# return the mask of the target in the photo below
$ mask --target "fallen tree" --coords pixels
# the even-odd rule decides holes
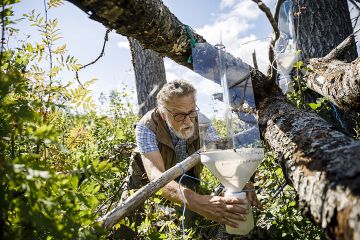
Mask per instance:
[[[360,239],[360,208],[360,143],[340,132],[334,131],[333,127],[314,113],[300,110],[290,104],[282,94],[277,86],[259,71],[252,70],[252,78],[259,115],[259,119],[262,135],[271,148],[283,161],[288,176],[298,194],[301,207],[324,229],[329,237],[339,239]],[[68,0],[87,12],[91,12],[90,17],[123,35],[135,38],[144,46],[172,59],[176,62],[191,69],[192,67],[187,60],[191,53],[191,45],[183,24],[159,1],[143,1],[135,0],[131,1],[97,0]],[[199,42],[206,41],[200,36],[193,32],[194,38]],[[342,81],[347,81],[343,77]]]
[[[360,57],[350,63],[346,63],[335,59],[328,60],[321,58],[310,59],[310,64],[307,66],[312,70],[307,73],[306,78],[307,87],[322,95],[327,97],[327,99],[343,110],[349,111],[354,110],[360,110]]]

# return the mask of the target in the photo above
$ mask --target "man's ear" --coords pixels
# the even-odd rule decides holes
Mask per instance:
[[[161,111],[159,112],[162,119],[165,120],[166,120],[166,117],[164,112]]]

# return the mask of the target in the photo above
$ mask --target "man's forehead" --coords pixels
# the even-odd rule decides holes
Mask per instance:
[[[173,109],[171,110],[176,110],[184,112],[187,112],[193,110],[196,105],[195,100],[195,96],[193,95],[186,95],[188,96],[183,96],[181,97],[177,96],[170,98],[168,102],[167,103],[167,107]]]

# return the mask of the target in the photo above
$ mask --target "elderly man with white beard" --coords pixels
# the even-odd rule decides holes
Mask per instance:
[[[175,80],[164,85],[157,96],[157,107],[145,114],[136,127],[136,132],[137,146],[141,156],[143,167],[140,167],[146,172],[147,178],[151,181],[176,164],[180,162],[200,148],[200,142],[198,130],[198,116],[199,110],[196,104],[196,90],[191,84],[184,80]],[[189,220],[194,220],[194,212],[208,219],[231,226],[236,227],[238,220],[246,220],[246,216],[248,209],[243,208],[242,205],[246,205],[248,200],[229,196],[227,197],[206,195],[202,195],[197,192],[200,182],[188,177],[183,177],[180,187],[177,179],[167,184],[162,190],[162,196],[169,200],[182,205],[184,200],[189,211],[185,214],[186,225],[189,226]],[[188,175],[198,179],[203,166],[200,164],[187,172]],[[259,205],[254,194],[249,197],[250,202],[254,205]]]

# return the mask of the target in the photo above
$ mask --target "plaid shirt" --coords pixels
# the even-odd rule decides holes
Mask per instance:
[[[155,151],[159,151],[155,133],[148,128],[142,123],[137,124],[135,132],[138,149],[141,154],[143,154]],[[172,138],[172,142],[175,148],[176,157],[178,162],[182,161],[189,156],[187,148],[187,140],[178,138],[172,130],[172,129],[168,127]],[[213,141],[219,138],[218,137],[212,125],[210,124],[206,132],[206,137],[207,141]]]
[[[155,151],[159,151],[158,147],[155,133],[153,132],[143,124],[139,123],[136,127],[135,134],[136,134],[136,138],[138,149],[141,154],[143,154]],[[187,142],[185,139],[181,139],[177,137],[173,131],[168,127],[170,134],[172,138],[172,142],[175,148],[176,158],[177,158],[177,162],[180,162],[189,156],[187,149]]]

